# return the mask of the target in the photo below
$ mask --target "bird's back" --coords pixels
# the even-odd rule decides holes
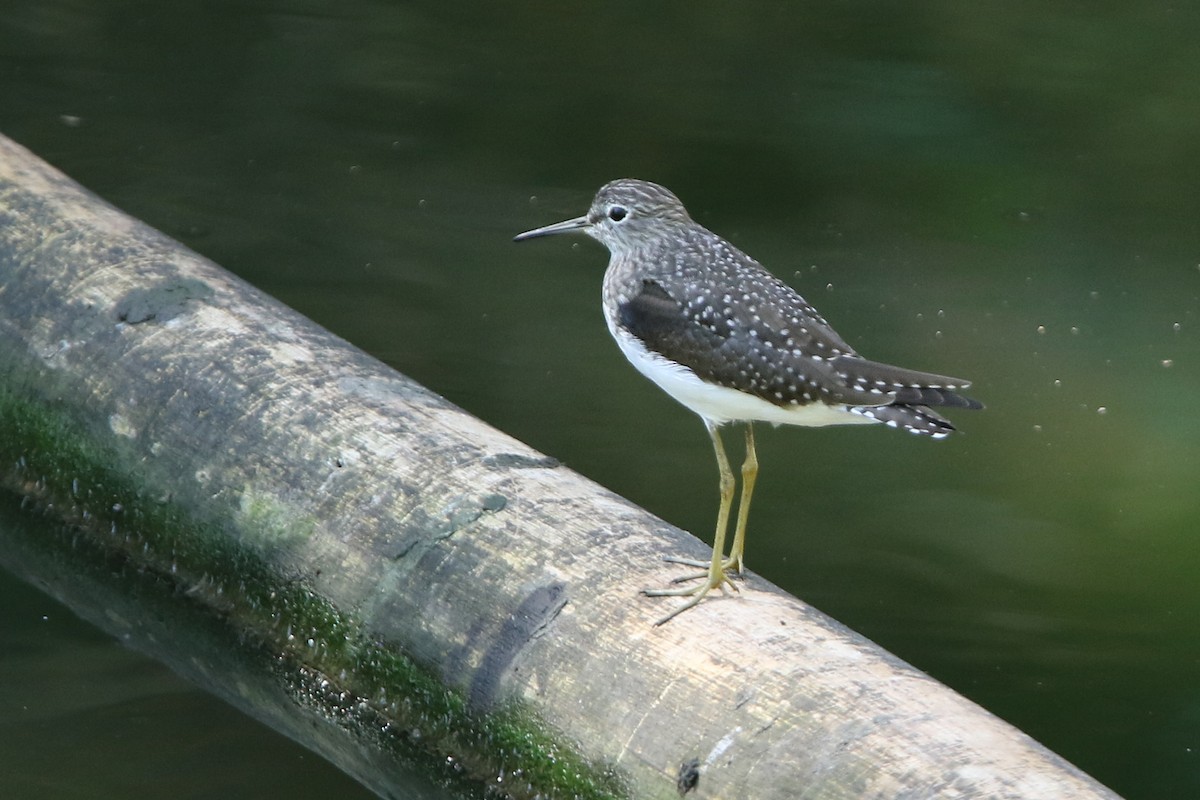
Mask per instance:
[[[759,419],[805,425],[876,421],[918,432],[942,436],[954,428],[927,407],[933,405],[980,407],[954,391],[970,384],[963,380],[871,362],[861,358],[799,293],[721,237],[689,220],[634,249],[614,251],[605,279],[605,303],[614,337],[631,336],[638,341],[621,345],[632,360],[628,347],[644,346],[650,358],[658,356],[687,370],[703,383],[747,394],[776,408],[763,408],[758,416],[741,417],[724,414],[725,419]],[[665,383],[638,366],[665,389],[691,406]]]

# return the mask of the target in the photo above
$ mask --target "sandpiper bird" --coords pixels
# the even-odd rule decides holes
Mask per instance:
[[[567,232],[584,232],[606,246],[612,255],[603,281],[603,308],[610,332],[633,367],[702,418],[712,440],[720,473],[720,503],[711,561],[700,562],[672,557],[669,561],[708,568],[704,572],[682,576],[673,583],[700,580],[695,586],[642,591],[647,595],[691,597],[656,623],[661,624],[697,604],[714,588],[734,587],[728,573],[742,573],[747,518],[758,469],[752,422],[809,426],[876,422],[940,440],[955,428],[931,406],[979,409],[983,405],[956,392],[970,385],[968,381],[869,361],[857,354],[797,292],[731,244],[692,220],[678,198],[664,187],[642,180],[620,179],[601,187],[586,215],[519,234],[514,241]],[[728,558],[723,553],[735,483],[719,432],[721,424],[744,422],[746,450],[735,531]]]

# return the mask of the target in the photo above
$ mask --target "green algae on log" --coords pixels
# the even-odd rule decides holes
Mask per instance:
[[[738,597],[704,604],[660,629],[652,627],[663,606],[636,593],[673,577],[665,553],[706,557],[704,544],[483,423],[158,232],[110,207],[12,142],[0,140],[0,482],[29,516],[56,522],[54,535],[5,531],[0,560],[92,620],[323,755],[383,796],[412,795],[411,769],[466,791],[513,798],[675,798],[685,763],[691,796],[775,798],[1018,797],[1113,798],[1111,793],[1023,734],[754,574]]]

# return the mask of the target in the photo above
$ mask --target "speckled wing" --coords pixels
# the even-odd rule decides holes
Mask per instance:
[[[748,392],[780,406],[821,402],[841,405],[880,404],[882,395],[867,388],[857,388],[840,377],[832,361],[812,358],[805,353],[814,350],[820,340],[831,354],[848,352],[850,348],[817,318],[804,326],[805,331],[771,326],[733,300],[727,305],[695,302],[687,304],[675,298],[684,294],[681,288],[673,294],[669,280],[644,279],[638,292],[618,308],[620,324],[639,339],[648,349],[690,369],[704,381]]]
[[[960,395],[956,391],[970,387],[970,382],[960,378],[906,369],[853,356],[849,357],[840,357],[834,360],[834,368],[845,381],[861,389],[881,391],[891,396],[891,403],[899,404],[980,409],[984,406],[979,401]]]
[[[968,384],[956,379],[897,368],[861,359],[796,292],[764,272],[768,284],[758,282],[758,293],[771,292],[766,302],[754,303],[732,295],[686,297],[685,285],[674,286],[669,278],[643,279],[639,290],[618,309],[620,324],[652,351],[689,368],[704,381],[744,391],[781,406],[821,403],[849,407],[901,404],[979,407],[976,403],[950,391]]]

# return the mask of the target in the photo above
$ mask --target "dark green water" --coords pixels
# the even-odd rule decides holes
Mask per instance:
[[[1012,722],[1131,799],[1200,796],[1200,423],[1200,47],[1200,10],[1186,4],[904,3],[824,2],[734,8],[722,3],[538,3],[100,2],[45,0],[0,14],[0,129],[112,202],[186,243],[474,413],[705,538],[715,511],[715,468],[701,424],[628,367],[608,338],[597,306],[605,252],[590,241],[509,242],[515,232],[582,213],[598,185],[621,175],[657,180],[677,191],[694,215],[794,284],[868,357],[973,378],[986,412],[954,415],[965,434],[937,444],[877,428],[759,431],[761,476],[747,551],[751,567]],[[336,771],[93,631],[36,591],[0,574],[0,777],[12,798],[157,796],[366,796]]]

